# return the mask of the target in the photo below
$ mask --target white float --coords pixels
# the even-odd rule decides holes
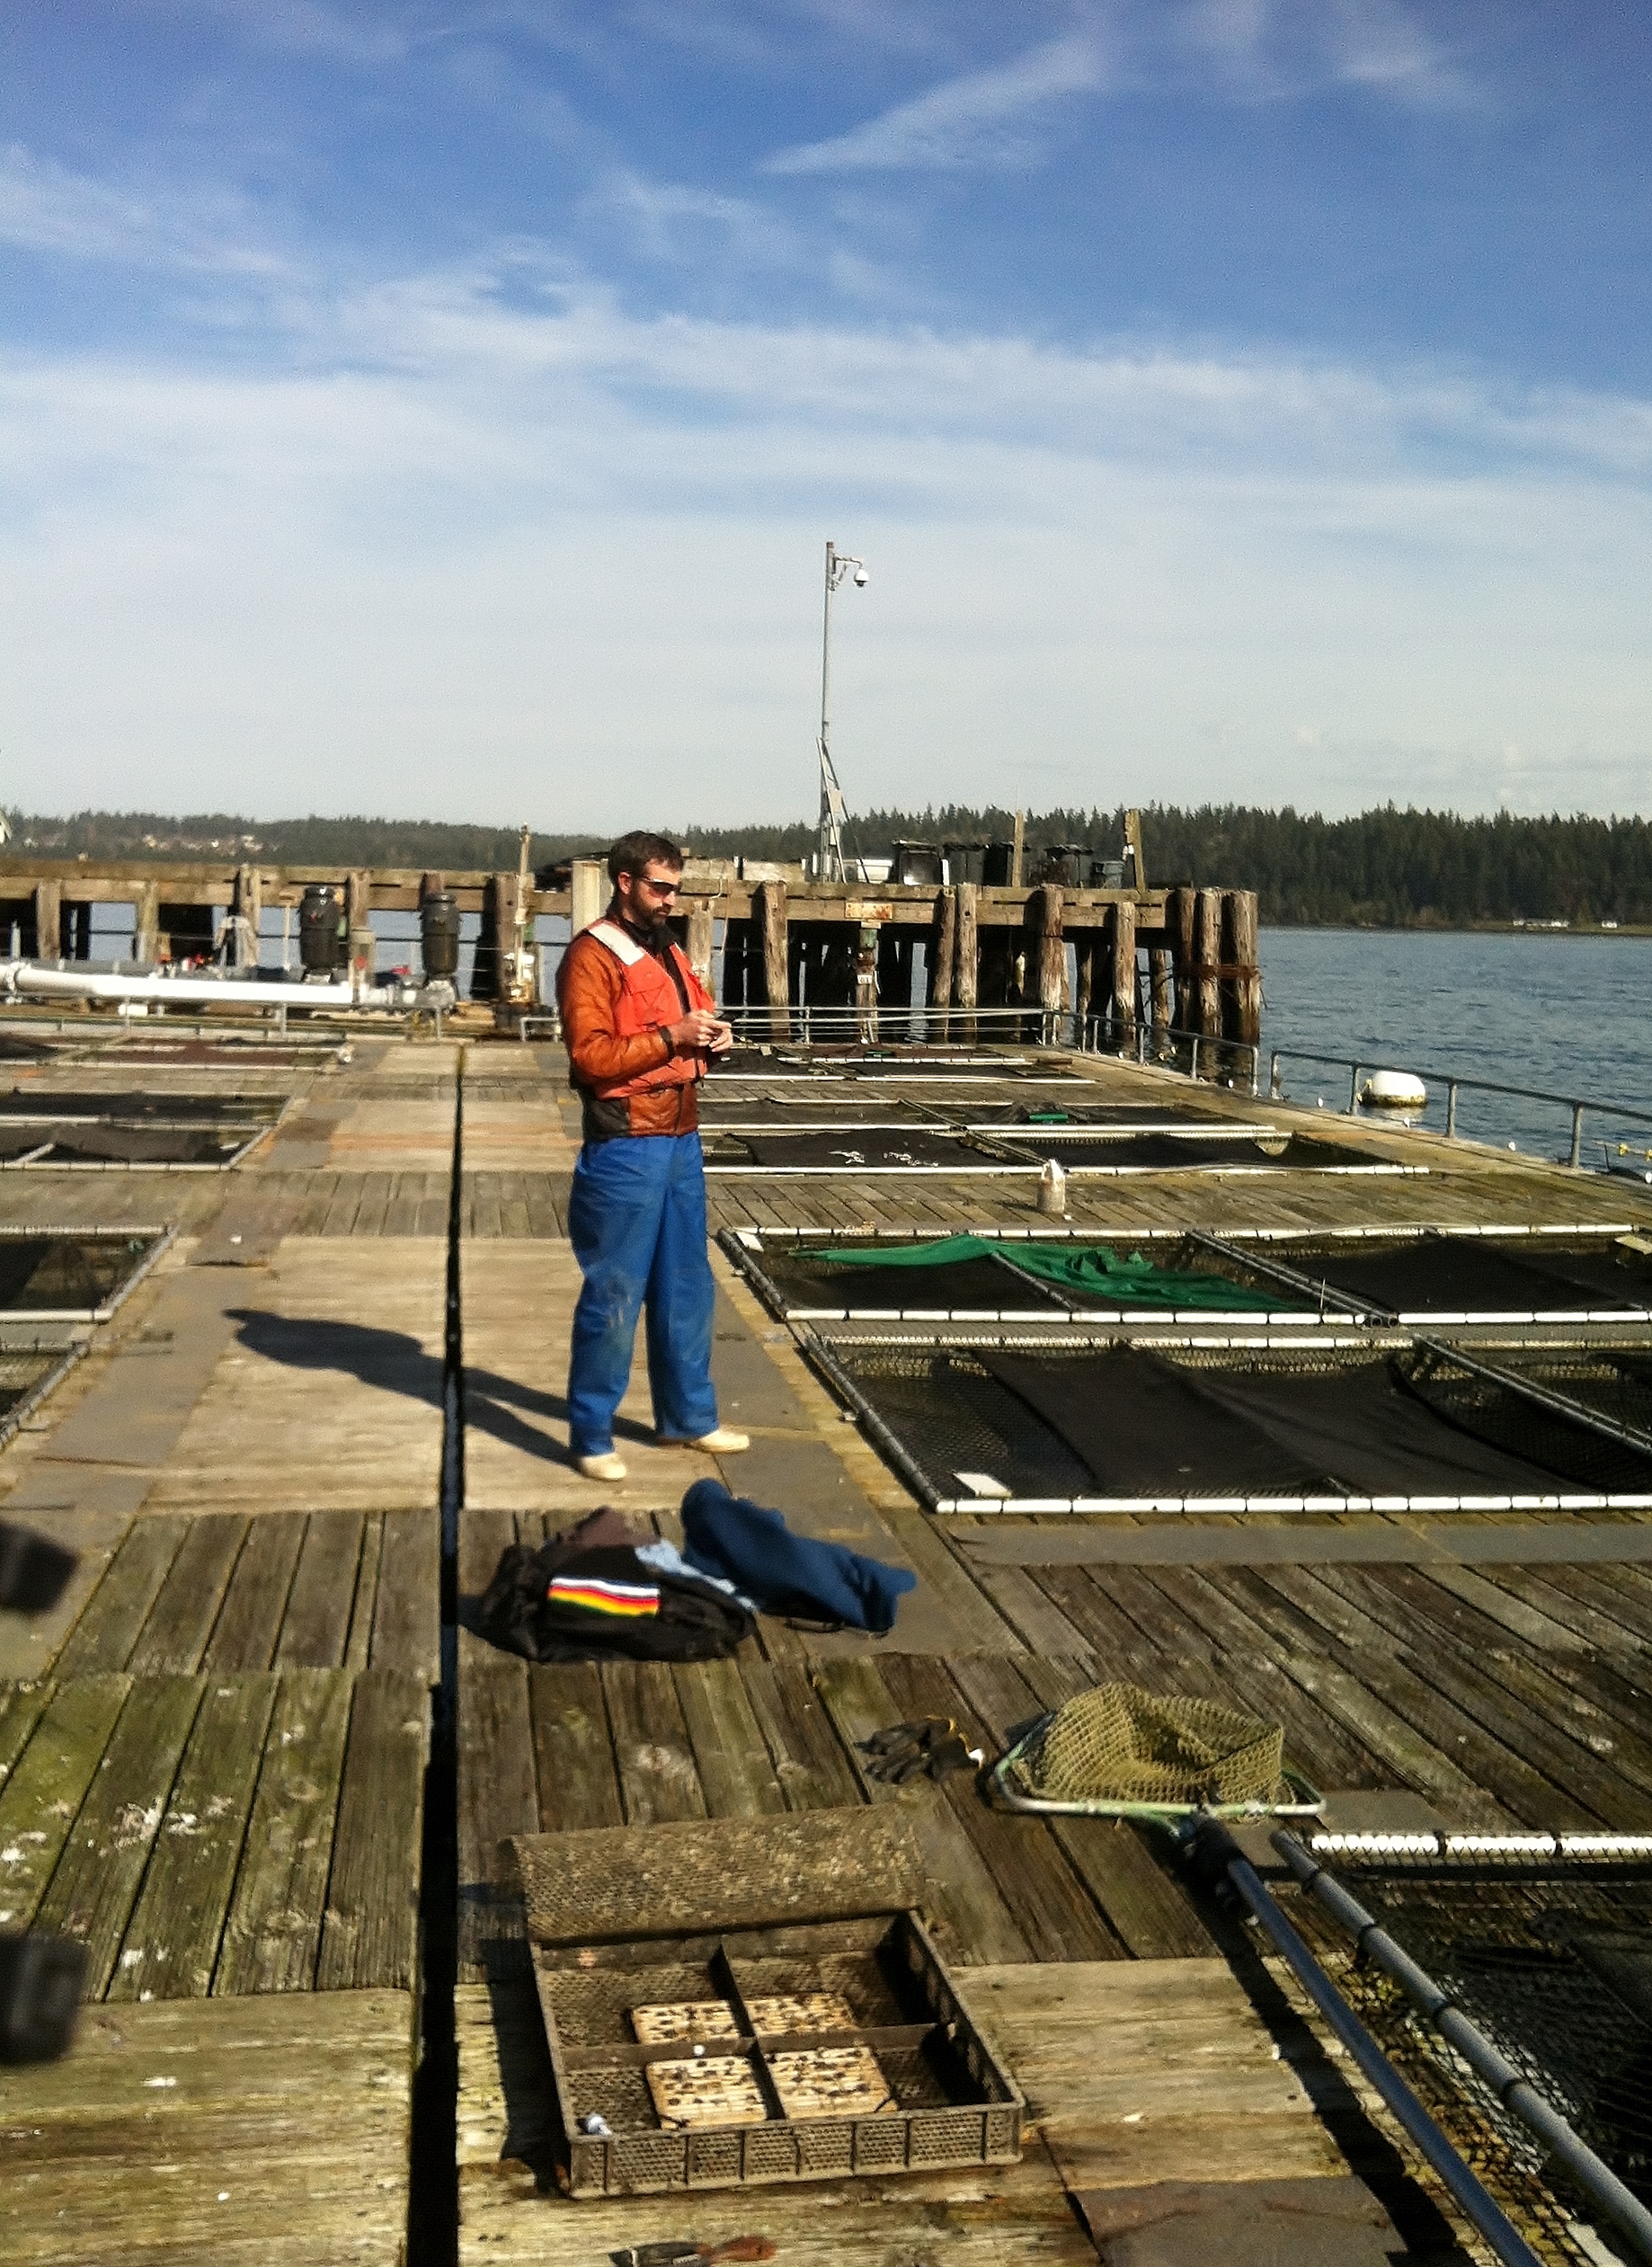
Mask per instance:
[[[1425,1107],[1427,1100],[1427,1090],[1424,1082],[1413,1074],[1385,1070],[1372,1072],[1364,1081],[1360,1089],[1360,1102],[1366,1107],[1413,1109]]]

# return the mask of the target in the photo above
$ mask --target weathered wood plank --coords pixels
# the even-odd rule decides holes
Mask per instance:
[[[134,1521],[58,1658],[54,1672],[60,1683],[124,1668],[191,1524],[184,1517],[156,1517]]]
[[[761,1730],[746,1694],[739,1663],[730,1660],[680,1664],[672,1671],[677,1695],[691,1743],[708,1812],[713,1817],[743,1818],[783,1812],[787,1807]]]
[[[362,1546],[343,1664],[351,1673],[358,1673],[369,1664],[375,1614],[384,1530],[384,1515],[375,1513],[365,1516]]]
[[[879,1516],[893,1534],[931,1602],[940,1607],[949,1631],[946,1651],[982,1650],[1019,1653],[1023,1649],[1020,1639],[935,1529],[935,1523],[915,1506],[884,1499],[880,1504]]]
[[[419,1894],[422,1848],[424,1780],[431,1738],[431,1702],[424,1678],[416,1673],[373,1667],[354,1680],[315,1983],[320,1992],[416,1988]]]
[[[22,1752],[56,1688],[49,1680],[41,1679],[26,1682],[0,1684],[0,1790],[4,1787]]]
[[[1052,1601],[1095,1655],[1098,1680],[1129,1679],[1155,1656],[1150,1643],[1088,1578],[1086,1569],[1070,1566],[1045,1566],[1028,1569],[1032,1580]]]
[[[1554,1789],[1557,1804],[1585,1804],[1600,1822],[1616,1830],[1642,1831],[1652,1820],[1652,1798],[1634,1776],[1632,1757],[1620,1745],[1610,1764],[1594,1745],[1589,1726],[1556,1680],[1533,1665],[1523,1667],[1507,1647],[1483,1649],[1450,1640],[1457,1633],[1442,1628],[1438,1644],[1427,1643],[1426,1587],[1417,1577],[1393,1594],[1372,1584],[1365,1592],[1373,1611],[1385,1611],[1388,1630],[1409,1647],[1409,1660],[1423,1679],[1495,1743],[1498,1752],[1483,1768],[1493,1790],[1519,1785],[1527,1801],[1541,1801],[1544,1781]],[[1459,1736],[1460,1747],[1472,1748],[1474,1738]]]
[[[271,1660],[305,1532],[305,1518],[285,1512],[254,1517],[229,1582],[220,1614],[201,1658],[201,1670],[209,1676],[235,1675],[267,1669]]]
[[[1071,2188],[1106,2187],[1197,2174],[1209,2179],[1342,2174],[1347,2164],[1318,2112],[1296,2054],[1287,2060],[1225,1960],[1205,1959],[981,1969],[959,1979],[971,2014],[990,2036],[1027,2095],[1030,2112]]]
[[[390,1511],[383,1515],[383,1534],[374,1610],[371,1658],[374,1667],[404,1669],[434,1685],[440,1675],[440,1514],[433,1508]]]
[[[601,1675],[626,1822],[636,1827],[707,1817],[709,1811],[669,1664],[651,1662],[613,1662],[603,1665]]]
[[[855,1765],[868,1800],[899,1803],[909,1809],[925,1862],[929,1891],[927,1906],[944,1946],[951,1957],[976,1962],[1031,1958],[1027,1939],[1009,1911],[990,1872],[940,1791],[926,1780],[903,1789],[866,1779]],[[875,1665],[862,1658],[821,1662],[813,1678],[852,1761],[857,1743],[904,1719]]]
[[[0,2130],[4,2131],[7,2178],[0,2202],[0,2251],[30,2267],[298,2267],[322,2260],[396,2267],[405,2240],[413,2005],[409,1994],[295,1994],[88,2008],[68,2056],[53,2064],[0,2073]]]
[[[494,1650],[463,1628],[458,1634],[457,1765],[459,1941],[460,1974],[477,1981],[510,1957],[510,1947],[525,1944],[524,1921],[504,1843],[511,1836],[537,1832],[539,1823],[527,1662]]]
[[[861,1783],[842,1747],[830,1718],[806,1670],[798,1663],[743,1660],[740,1668],[752,1713],[762,1730],[787,1808],[796,1810],[846,1806],[864,1799]]]
[[[1407,1785],[1427,1796],[1453,1824],[1505,1827],[1518,1822],[1500,1802],[1413,1726],[1396,1708],[1367,1688],[1360,1676],[1328,1660],[1322,1653],[1301,1653],[1284,1656],[1281,1665],[1288,1675]]]
[[[1062,1848],[1044,1820],[1018,1816],[988,1806],[974,1774],[965,1771],[951,1776],[942,1791],[1037,1960],[1104,1960],[1122,1956],[1124,1946],[1066,1860]],[[884,1683],[909,1720],[929,1716],[952,1719],[971,1747],[998,1743],[941,1662],[912,1656],[885,1656],[880,1664]]]
[[[999,1615],[1015,1631],[1029,1651],[1044,1656],[1081,1656],[1088,1650],[1083,1633],[1024,1570],[1018,1567],[969,1563],[973,1578],[990,1600]]]
[[[275,1649],[274,1662],[279,1668],[334,1668],[342,1661],[360,1569],[364,1516],[352,1511],[327,1511],[310,1514]]]
[[[106,1991],[205,1686],[200,1677],[176,1674],[136,1681],[113,1729],[38,1914],[38,1925],[83,1943],[88,1959],[84,1996],[97,2001]]]
[[[1159,1865],[1150,1845],[1150,1830],[1106,1819],[1052,1819],[1051,1829],[1124,1946],[1138,1960],[1204,1957],[1214,1950],[1203,1923],[1186,1889]],[[976,1701],[1001,1747],[1028,1721],[1097,1682],[1085,1658],[1003,1663],[982,1660],[955,1665],[955,1674]]]
[[[300,1667],[283,1673],[268,1735],[247,1834],[245,1854],[236,1878],[212,1987],[219,1994],[310,1989],[315,1978],[327,1892],[353,1681],[344,1671]]]
[[[599,1668],[594,1662],[536,1665],[528,1670],[537,1791],[538,1830],[546,1832],[619,1826],[626,1822]]]
[[[245,1536],[247,1519],[235,1515],[205,1515],[192,1519],[126,1665],[134,1676],[186,1675],[195,1671],[212,1631]]]
[[[266,1672],[224,1683],[209,1679],[158,1831],[151,1862],[109,1987],[111,1999],[133,2000],[203,1996],[209,1992],[244,1838],[278,1681]]]
[[[0,1794],[0,1926],[21,1930],[30,1925],[73,1828],[132,1684],[125,1675],[108,1674],[78,1680],[51,1691]]]

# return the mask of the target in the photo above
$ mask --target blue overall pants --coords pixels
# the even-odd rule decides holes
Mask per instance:
[[[718,1419],[710,1372],[715,1287],[707,1256],[706,1197],[700,1135],[692,1132],[674,1136],[624,1136],[582,1146],[575,1169],[568,1218],[569,1236],[584,1280],[573,1319],[568,1400],[571,1451],[577,1457],[611,1452],[613,1418],[628,1383],[638,1312],[645,1302],[647,1361],[656,1429],[665,1437],[696,1439],[715,1429]]]

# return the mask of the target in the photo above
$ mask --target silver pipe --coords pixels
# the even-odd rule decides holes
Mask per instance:
[[[1289,1831],[1280,1829],[1269,1838],[1301,1883],[1354,1938],[1358,1951],[1389,1975],[1512,2113],[1528,2127],[1642,2259],[1652,2260],[1652,2215],[1542,2095],[1505,2058],[1449,1997]]]
[[[129,975],[81,973],[24,961],[0,964],[0,987],[19,997],[66,998],[184,1005],[224,1004],[337,1008],[357,1004],[384,1007],[394,1005],[395,997],[387,987],[367,988],[358,995],[350,983],[308,984],[227,978],[173,976],[153,972]]]

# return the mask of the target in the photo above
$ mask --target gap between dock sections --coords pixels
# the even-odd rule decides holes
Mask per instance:
[[[422,1995],[419,2059],[413,2083],[406,2257],[409,2267],[456,2267],[458,2245],[457,2117],[458,2069],[455,2010],[457,1920],[457,1560],[459,1524],[465,1498],[465,1393],[461,1249],[462,1245],[465,1081],[467,1049],[457,1055],[448,1220],[443,1357],[443,1423],[440,1491],[440,1676],[435,1694],[424,1809],[424,1842],[421,1879]]]

